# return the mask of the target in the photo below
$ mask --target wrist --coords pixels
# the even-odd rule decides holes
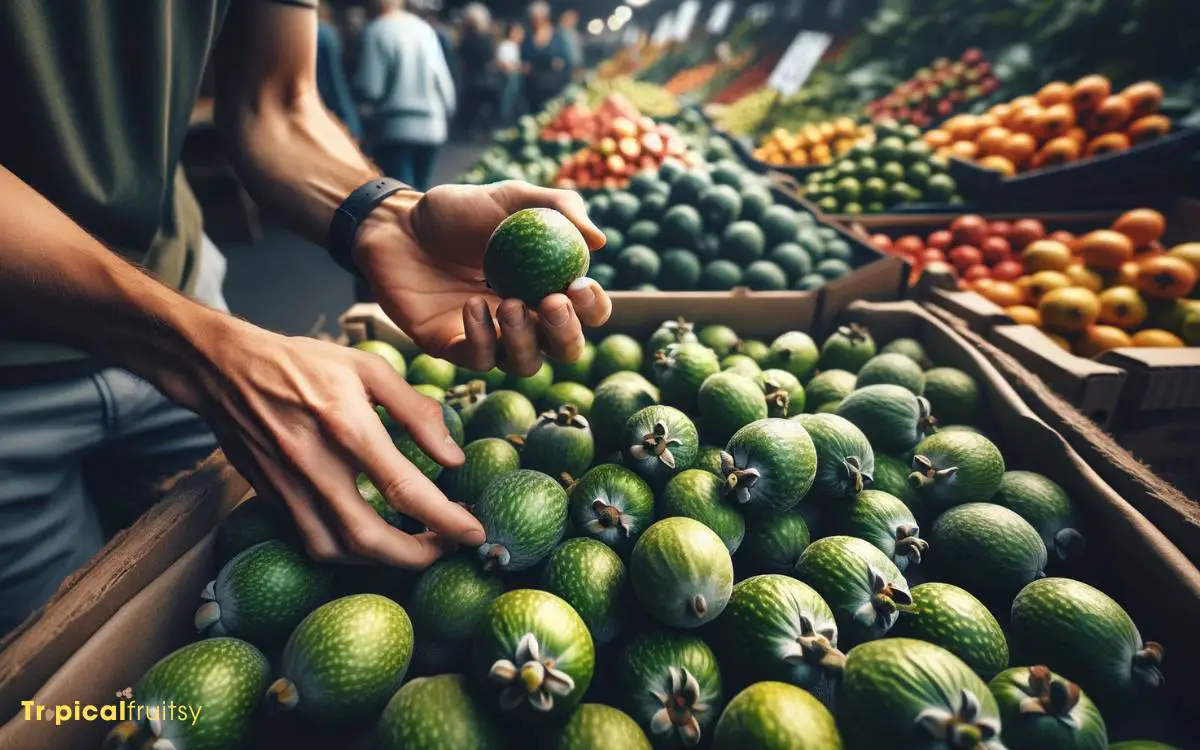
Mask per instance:
[[[351,249],[351,260],[364,276],[370,277],[370,270],[374,264],[373,255],[381,249],[395,251],[410,243],[416,243],[413,219],[413,212],[425,194],[409,189],[391,195],[368,214],[360,224]]]

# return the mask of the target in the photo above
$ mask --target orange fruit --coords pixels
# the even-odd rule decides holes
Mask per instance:
[[[1121,264],[1112,278],[1111,285],[1116,286],[1125,286],[1136,287],[1140,264],[1136,261],[1131,260]]]
[[[824,143],[817,143],[810,148],[809,153],[810,160],[814,163],[823,164],[830,162],[832,158],[832,154],[828,145]]]
[[[1003,156],[996,154],[990,154],[979,160],[978,163],[983,168],[1000,172],[1006,176],[1012,176],[1016,174],[1017,170],[1013,163],[1008,159]]]
[[[1080,127],[1076,126],[1069,129],[1066,135],[1066,137],[1076,142],[1081,150],[1087,143],[1088,139],[1087,131]]]
[[[1082,332],[1095,323],[1099,313],[1099,303],[1095,294],[1081,287],[1066,287],[1050,290],[1040,300],[1037,306],[1045,328],[1053,332],[1067,334]]]
[[[979,148],[979,154],[982,156],[997,154],[1002,150],[1010,134],[1009,130],[1001,126],[994,126],[982,131],[975,140]]]
[[[970,140],[978,133],[980,129],[977,116],[969,114],[961,114],[950,118],[942,125],[942,129],[949,133],[953,141]]]
[[[1005,308],[1004,312],[1017,324],[1041,326],[1041,318],[1036,308],[1025,305],[1016,305]]]
[[[1042,139],[1050,139],[1066,135],[1075,125],[1075,112],[1069,104],[1061,103],[1046,108],[1039,114],[1036,124],[1038,137]]]
[[[1041,271],[1065,271],[1072,262],[1073,257],[1070,249],[1062,243],[1048,239],[1040,239],[1030,243],[1021,253],[1021,260],[1027,272],[1032,274]]]
[[[1037,141],[1032,135],[1025,133],[1012,133],[998,153],[1018,168],[1022,167],[1033,157],[1037,150]]]
[[[1038,103],[1045,107],[1050,107],[1057,104],[1069,102],[1072,94],[1072,87],[1064,81],[1053,81],[1045,85],[1037,92],[1036,97]]]
[[[1100,305],[1099,322],[1109,325],[1127,329],[1135,328],[1144,322],[1148,314],[1148,308],[1145,301],[1137,290],[1128,286],[1113,286],[1099,293],[1098,298]]]
[[[1142,117],[1132,122],[1127,129],[1127,135],[1131,143],[1135,145],[1162,137],[1171,131],[1171,121],[1164,116],[1155,114]]]
[[[1012,99],[1009,103],[1010,110],[1019,109],[1028,106],[1040,106],[1038,101],[1034,96],[1024,95]]]
[[[1190,242],[1178,245],[1167,251],[1167,255],[1179,258],[1187,262],[1200,274],[1200,242]]]
[[[1083,236],[1080,241],[1081,254],[1086,265],[1091,268],[1102,270],[1118,270],[1123,263],[1133,259],[1134,249],[1132,241],[1124,234],[1111,230],[1095,230]]]
[[[1159,299],[1169,299],[1187,296],[1195,286],[1197,279],[1197,271],[1187,260],[1167,254],[1150,258],[1139,263],[1136,287],[1145,295]]]
[[[1092,325],[1073,341],[1072,349],[1073,353],[1080,357],[1093,358],[1111,349],[1133,346],[1133,342],[1129,335],[1119,328],[1108,325]]]
[[[1038,137],[1040,132],[1039,122],[1044,111],[1039,105],[1033,104],[1012,111],[1004,124],[1013,132],[1026,132]]]
[[[949,147],[951,155],[968,160],[973,160],[979,155],[979,147],[974,141],[957,141]]]
[[[952,142],[952,137],[949,131],[940,129],[934,129],[927,132],[923,135],[924,142],[931,148],[935,150],[948,145]]]
[[[1132,345],[1136,347],[1167,348],[1178,348],[1186,346],[1183,340],[1171,332],[1161,329],[1145,329],[1132,335]]]
[[[1104,278],[1096,271],[1088,268],[1080,263],[1071,263],[1063,272],[1072,282],[1075,286],[1079,286],[1094,292],[1099,293],[1104,287]]]
[[[1132,108],[1128,100],[1118,95],[1105,98],[1093,112],[1083,121],[1082,126],[1090,133],[1105,133],[1120,130],[1131,120]]]
[[[1127,87],[1119,94],[1130,104],[1133,118],[1143,117],[1152,114],[1157,111],[1161,104],[1163,97],[1163,90],[1158,84],[1150,81],[1142,81]]]
[[[1003,122],[1001,118],[994,114],[988,113],[977,116],[977,122],[979,126],[979,132],[981,132],[989,127],[1002,126]]]
[[[993,303],[1001,307],[1009,307],[1019,305],[1024,299],[1024,292],[1011,282],[992,280],[990,284],[984,289],[976,289],[980,294]]]
[[[1128,138],[1124,133],[1112,132],[1100,135],[1088,143],[1085,149],[1085,157],[1092,157],[1125,151],[1130,148],[1130,143]]]
[[[1041,148],[1031,161],[1031,166],[1036,169],[1055,166],[1075,161],[1080,155],[1080,145],[1073,139],[1065,136],[1050,140]]]
[[[1061,242],[1066,245],[1075,253],[1079,253],[1079,241],[1077,237],[1070,232],[1063,230],[1056,230],[1048,235],[1048,238]]]
[[[1126,235],[1133,243],[1135,247],[1143,247],[1160,239],[1165,230],[1165,220],[1162,214],[1155,210],[1147,208],[1138,208],[1126,212],[1114,221],[1111,228]]]
[[[1106,77],[1099,75],[1089,75],[1078,80],[1072,85],[1071,103],[1077,113],[1089,112],[1097,108],[1102,101],[1111,94],[1111,84]]]

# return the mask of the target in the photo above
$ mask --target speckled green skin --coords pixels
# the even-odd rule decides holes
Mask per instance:
[[[731,557],[719,536],[699,522],[689,518],[673,517],[656,522],[638,539],[630,558],[630,575],[634,591],[646,612],[656,619],[670,626],[684,628],[698,627],[718,616],[727,603],[733,585],[733,569]],[[703,597],[704,611],[699,613],[692,606],[696,596]]]
[[[595,392],[590,422],[596,446],[601,455],[620,448],[621,437],[625,424],[633,414],[658,402],[657,389],[635,372],[599,385]]]
[[[629,417],[622,432],[621,447],[624,464],[653,485],[662,486],[674,476],[692,466],[699,446],[699,437],[694,423],[679,409],[664,405],[653,405],[640,410]],[[681,444],[669,447],[676,463],[673,469],[651,454],[640,460],[634,458],[631,453],[632,446],[642,444],[644,436],[653,432],[655,425],[660,423],[666,425],[669,437],[680,439]]]
[[[247,499],[235,506],[221,522],[217,529],[214,551],[216,565],[221,566],[246,549],[265,541],[294,536],[285,511],[277,505],[253,494]]]
[[[796,331],[781,334],[770,346],[767,362],[770,368],[781,369],[790,373],[803,382],[816,366],[819,354],[816,344],[808,334]]]
[[[913,601],[912,608],[902,612],[892,632],[895,636],[912,638],[933,643],[946,649],[965,662],[984,680],[989,680],[1008,665],[1009,655],[1007,641],[999,624],[984,604],[967,591],[952,584],[932,582],[914,586],[911,590]]]
[[[704,524],[719,536],[731,555],[737,551],[745,535],[746,523],[742,515],[722,497],[724,483],[721,477],[702,469],[689,469],[677,475],[669,481],[658,499],[657,512],[659,518],[679,516],[691,518]]]
[[[524,436],[537,420],[537,413],[529,399],[514,391],[501,390],[489,393],[486,398],[473,409],[466,431],[466,438],[471,442],[487,437],[504,438],[514,434]]]
[[[598,383],[606,377],[620,371],[626,371],[637,372],[641,370],[643,362],[643,350],[641,344],[633,338],[624,334],[613,334],[604,338],[598,345],[591,375],[593,382]]]
[[[817,467],[817,453],[811,437],[799,423],[786,419],[770,418],[753,422],[737,431],[726,446],[726,452],[730,454],[737,469],[756,469],[759,473],[758,479],[750,488],[748,502],[736,502],[736,490],[727,487],[727,494],[736,508],[753,515],[766,515],[782,513],[796,506],[808,493],[814,481]]]
[[[874,453],[875,464],[871,482],[867,484],[867,488],[883,491],[899,499],[912,511],[919,522],[928,524],[934,519],[928,515],[920,497],[911,484],[908,478],[912,471],[908,463],[896,457],[881,453]]]
[[[868,335],[865,340],[851,338],[835,331],[825,341],[822,345],[818,365],[819,370],[829,370],[838,369],[856,373],[876,354],[876,348],[873,339]]]
[[[397,447],[403,455],[427,477],[432,480],[437,480],[444,468],[424,452],[409,432],[380,407],[376,410]],[[445,404],[440,404],[444,423],[451,437],[461,446],[464,439],[464,428],[458,412]]]
[[[361,498],[382,518],[390,525],[396,528],[403,528],[407,525],[416,522],[400,513],[393,508],[379,490],[365,474],[359,474],[356,480],[356,487]]]
[[[381,750],[504,750],[506,745],[499,723],[478,705],[470,693],[464,677],[455,673],[437,676],[416,678],[403,686],[389,701],[376,726],[376,749]]]
[[[509,373],[500,388],[506,390],[511,390],[522,394],[535,403],[539,401],[553,383],[555,378],[554,371],[548,362],[543,361],[539,368],[534,375],[525,377],[519,376]]]
[[[958,468],[952,475],[935,478],[932,483],[915,487],[924,504],[935,512],[964,503],[989,501],[999,487],[1005,471],[1004,458],[996,445],[983,435],[963,430],[940,431],[924,439],[913,449],[914,455],[924,456],[931,460],[935,469]],[[918,470],[914,461],[913,470]]]
[[[521,458],[516,448],[508,441],[498,438],[484,438],[467,444],[463,449],[466,458],[464,464],[456,469],[449,469],[442,475],[441,484],[450,499],[471,506],[475,504],[485,488],[498,476],[518,470],[520,466]]]
[[[937,518],[928,533],[930,566],[944,579],[985,596],[1012,597],[1024,586],[1042,576],[1047,560],[1046,548],[1036,530],[1014,512],[992,503],[968,503],[948,510]]]
[[[502,718],[544,722],[570,712],[580,701],[590,685],[595,671],[595,654],[593,642],[585,623],[571,606],[561,598],[545,591],[530,589],[519,589],[506,593],[493,602],[476,635],[472,646],[473,678],[484,698],[484,705],[500,710],[497,700],[503,686],[489,679],[488,674],[493,664],[500,659],[512,659],[518,644],[526,633],[533,633],[538,643],[542,660],[552,659],[556,667],[571,676],[576,688],[567,696],[555,696],[552,710],[540,713],[524,702],[512,711],[502,713]]]
[[[833,402],[839,402],[855,390],[858,377],[853,373],[842,370],[825,370],[813,376],[806,386],[806,401],[805,410],[811,413],[815,413],[821,405]]]
[[[761,682],[748,687],[733,698],[718,722],[714,737],[713,750],[841,750],[843,746],[833,716],[812,694],[800,688],[781,682]]]
[[[1064,529],[1080,530],[1073,502],[1061,487],[1043,475],[1027,471],[1008,471],[1003,474],[999,486],[990,501],[1014,511],[1028,522],[1038,531],[1052,558],[1067,558],[1082,551],[1079,546],[1070,546],[1062,535],[1056,538]]]
[[[484,274],[491,289],[502,298],[516,298],[534,307],[547,295],[564,292],[571,282],[585,275],[589,267],[589,249],[580,231],[560,212],[547,208],[529,208],[513,213],[499,225],[488,242],[483,261]]]
[[[685,747],[676,731],[655,736],[650,727],[651,718],[662,706],[653,695],[652,691],[671,692],[670,667],[686,669],[697,680],[701,702],[708,704],[709,710],[695,714],[701,730],[701,746],[706,742],[724,704],[724,691],[721,671],[714,653],[704,641],[694,636],[666,631],[657,631],[636,636],[621,653],[615,665],[619,703],[639,725],[657,749],[681,749]]]
[[[407,365],[402,353],[389,343],[377,340],[366,340],[355,344],[354,348],[380,356],[391,365],[402,378],[406,378],[407,370]]]
[[[720,365],[716,354],[710,349],[699,343],[670,344],[664,351],[666,360],[661,362],[656,359],[654,368],[655,380],[661,391],[661,402],[694,413],[698,407],[698,395],[701,385],[707,377],[720,371]]]
[[[412,361],[408,367],[407,380],[411,385],[426,384],[436,386],[444,391],[453,385],[456,374],[456,369],[452,363],[426,354],[418,354]]]
[[[623,626],[626,614],[627,576],[624,564],[615,552],[600,541],[583,537],[566,540],[550,555],[542,572],[542,588],[560,597],[573,607],[584,621],[596,643],[607,643],[615,638]]]
[[[432,399],[440,403],[445,403],[445,390],[437,386],[429,384],[418,384],[413,386],[413,390],[422,395]]]
[[[653,521],[655,501],[653,491],[643,479],[628,469],[617,464],[601,464],[588,471],[571,489],[569,500],[569,513],[574,533],[595,538],[623,554],[631,550],[637,539]],[[595,533],[584,526],[598,516],[592,506],[597,498],[632,518],[630,534],[613,525]]]
[[[1085,693],[1081,692],[1075,706],[1061,716],[1044,713],[1022,713],[1020,705],[1023,700],[1040,698],[1038,689],[1030,687],[1030,669],[1026,667],[1014,667],[999,674],[989,682],[989,688],[997,702],[1002,719],[1002,738],[1007,750],[1104,750],[1108,747],[1106,726],[1098,708]],[[1065,678],[1052,672],[1051,681],[1068,682]]]
[[[836,535],[816,540],[809,545],[796,563],[795,576],[815,589],[833,610],[839,631],[839,640],[844,650],[855,644],[881,637],[887,633],[895,623],[896,615],[887,616],[881,613],[870,623],[855,619],[856,612],[865,604],[871,602],[875,594],[871,585],[870,567],[874,568],[893,587],[908,591],[907,581],[887,556],[868,542],[852,537]]]
[[[574,477],[581,477],[592,464],[594,455],[594,443],[592,434],[585,418],[581,418],[585,424],[558,424],[555,416],[545,411],[525,437],[524,445],[520,452],[523,467],[544,473],[552,477],[560,477],[564,473]]]
[[[924,369],[929,367],[930,361],[922,345],[914,339],[910,338],[902,338],[891,341],[880,350],[880,354],[888,354],[895,353],[903,355],[909,358]]]
[[[698,407],[708,434],[715,440],[725,443],[740,428],[752,422],[768,417],[768,408],[761,387],[749,378],[734,372],[723,371],[707,377],[701,385],[697,397]]]
[[[799,414],[790,418],[802,425],[811,437],[817,454],[817,465],[815,477],[809,495],[812,499],[840,504],[853,501],[857,491],[852,474],[846,469],[845,462],[850,457],[857,458],[861,469],[863,485],[867,486],[867,477],[873,476],[875,461],[871,445],[861,430],[848,420],[833,414]]]
[[[932,411],[941,424],[957,424],[980,425],[983,415],[982,396],[978,385],[971,376],[960,370],[948,367],[937,367],[925,371],[924,397],[930,401]]]
[[[894,454],[904,454],[925,436],[921,422],[922,404],[912,392],[902,387],[888,384],[879,384],[855,390],[843,400],[836,410],[836,414],[851,421],[865,434],[875,451]]]
[[[1015,659],[1024,664],[1044,664],[1057,673],[1067,675],[1102,706],[1151,688],[1142,674],[1134,669],[1134,657],[1144,644],[1136,625],[1120,605],[1100,590],[1076,580],[1064,578],[1045,578],[1030,583],[1013,599],[1008,632]]]
[[[774,403],[768,403],[768,416],[783,418],[789,417],[803,412],[807,403],[806,390],[797,378],[791,373],[785,370],[770,368],[762,371],[755,379],[766,396],[768,392],[768,383],[777,386],[788,394],[788,404],[785,412]]]
[[[762,368],[766,368],[770,353],[770,348],[764,342],[757,340],[743,340],[740,346],[735,349],[738,353],[748,356],[752,359]]]
[[[134,686],[134,701],[147,707],[174,702],[177,706],[202,707],[200,718],[193,724],[189,715],[185,720],[179,712],[165,717],[159,736],[170,741],[181,750],[223,750],[247,747],[251,738],[260,698],[270,681],[270,665],[260,651],[248,643],[234,638],[214,638],[197,642],[172,652],[153,665]],[[147,732],[150,726],[143,720],[142,729]]]
[[[480,380],[485,383],[487,391],[499,390],[506,377],[506,373],[495,367],[485,372],[479,372],[460,367],[456,367],[455,376],[455,384],[466,384],[473,380]]]
[[[805,617],[818,633],[829,633],[831,646],[837,646],[837,629],[832,611],[816,591],[806,584],[787,575],[768,574],[748,578],[735,585],[729,602],[719,622],[721,651],[724,665],[744,684],[767,680],[779,681],[807,688],[813,687],[825,676],[836,677],[836,670],[828,671],[816,663],[804,660],[793,662],[784,659],[785,649],[805,633],[800,620]]]
[[[836,704],[837,719],[847,750],[877,750],[894,742],[899,746],[917,748],[949,748],[913,726],[918,716],[925,709],[938,709],[957,713],[963,689],[972,692],[981,707],[977,718],[999,720],[998,707],[986,684],[964,663],[948,651],[932,644],[905,638],[889,638],[863,644],[849,652]],[[998,734],[991,740],[972,750],[1005,750]]]
[[[372,717],[380,711],[404,679],[412,654],[414,639],[412,624],[405,610],[391,599],[374,594],[358,594],[337,599],[322,606],[307,616],[291,635],[285,647],[278,675],[294,682],[300,699],[294,710],[308,719],[324,723],[342,723]]]
[[[465,639],[470,637],[492,602],[505,591],[503,579],[497,574],[483,571],[477,560],[465,552],[438,560],[421,574],[414,587],[408,603],[408,610],[418,639],[435,638],[445,640]]]
[[[912,561],[902,551],[898,555],[896,547],[898,531],[902,527],[911,532],[907,535],[920,538],[920,528],[911,510],[898,499],[884,491],[867,489],[858,495],[856,499],[843,505],[833,513],[835,527],[839,533],[866,540],[888,556],[901,572],[905,572]]]
[[[587,703],[579,706],[567,720],[551,750],[648,750],[652,747],[644,732],[631,717],[616,708],[596,703]]]
[[[705,470],[718,476],[723,476],[721,465],[721,459],[720,455],[723,449],[721,447],[709,445],[701,445],[698,449],[696,458],[693,464],[693,468]]]
[[[555,410],[564,405],[574,405],[582,416],[589,417],[594,400],[594,393],[585,386],[576,382],[562,381],[555,383],[543,394],[538,403],[543,410]]]
[[[720,359],[720,365],[723,371],[733,372],[748,378],[755,380],[762,372],[761,366],[751,358],[745,355],[734,353],[726,356]]]
[[[1149,740],[1131,740],[1112,744],[1108,746],[1108,750],[1182,750],[1175,746]]]
[[[745,558],[759,571],[766,573],[792,573],[799,558],[810,541],[810,534],[805,519],[797,509],[786,513],[758,518],[753,518],[748,521],[739,561]]]
[[[695,334],[699,342],[714,351],[718,357],[725,357],[735,351],[741,339],[736,332],[728,326],[717,324],[712,324],[701,327]]]
[[[924,388],[924,375],[920,366],[908,356],[897,353],[887,353],[874,356],[864,364],[857,374],[857,387],[878,384],[892,384],[901,386],[920,396]]]
[[[574,362],[568,363],[552,361],[552,365],[556,383],[564,381],[587,385],[593,382],[591,377],[593,364],[596,356],[596,347],[591,341],[585,341],[583,349],[578,359]]]
[[[222,567],[215,580],[214,592],[221,618],[202,633],[205,637],[228,636],[240,638],[264,647],[283,642],[301,620],[330,596],[333,580],[333,571],[314,562],[300,550],[281,540],[270,540],[243,551]]]
[[[562,537],[566,527],[568,499],[565,491],[555,480],[544,474],[529,470],[521,470],[500,476],[485,489],[473,509],[484,528],[487,544],[501,545],[512,556],[507,564],[498,568],[509,573],[528,569],[546,557]]]

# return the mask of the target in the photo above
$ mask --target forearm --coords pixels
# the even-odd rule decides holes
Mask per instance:
[[[137,373],[165,389],[172,389],[172,373],[196,372],[204,340],[220,340],[222,330],[235,320],[185,298],[111,252],[10,171],[0,167],[0,336],[56,342],[88,352]]]

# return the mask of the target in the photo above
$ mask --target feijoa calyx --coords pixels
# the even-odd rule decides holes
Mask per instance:
[[[547,208],[528,208],[512,214],[499,225],[489,240],[483,263],[485,277],[492,290],[502,298],[516,298],[533,307],[550,294],[564,292],[572,282],[586,274],[589,266],[589,252],[587,243],[578,229],[566,216],[556,210]]]

